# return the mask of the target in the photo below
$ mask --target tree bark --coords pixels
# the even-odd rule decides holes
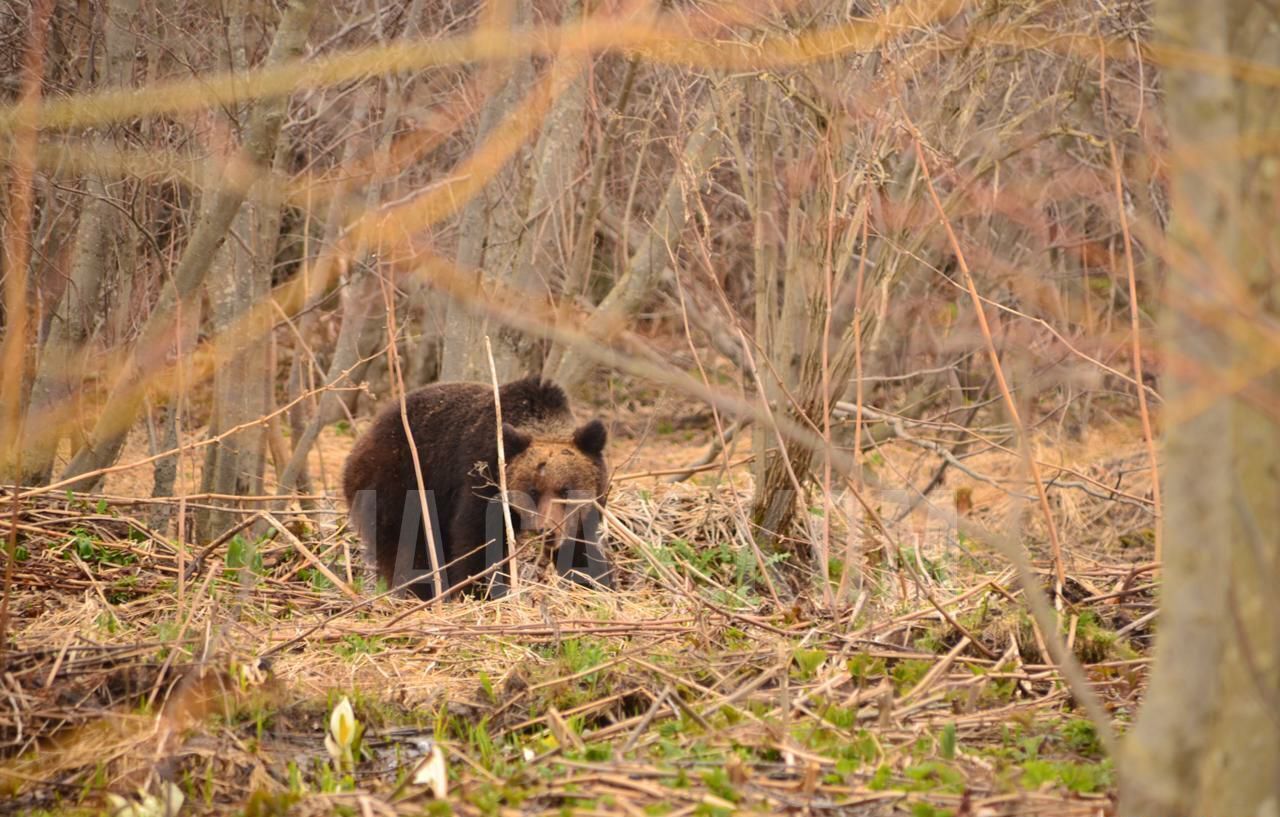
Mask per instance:
[[[878,193],[874,157],[881,154],[889,137],[878,128],[856,138],[829,124],[840,117],[796,92],[802,82],[767,76],[746,81],[751,155],[737,140],[731,144],[754,227],[755,334],[752,355],[758,358],[752,378],[772,417],[792,426],[827,429],[826,413],[845,390],[854,366],[856,349],[873,333],[876,322],[866,309],[858,322],[837,318],[840,302],[857,289],[859,277],[864,297],[891,273],[892,266],[885,263],[863,264],[871,249],[863,245],[863,226]],[[812,465],[822,461],[823,452],[786,438],[774,424],[757,423],[754,436],[752,520],[764,547],[794,553],[798,561],[809,557],[789,544],[798,500],[812,482]],[[812,550],[822,567],[827,556],[824,539]],[[840,82],[858,83],[859,70],[842,71]],[[725,119],[733,120],[734,107],[722,103]],[[882,255],[901,251],[887,241]],[[829,480],[824,480],[823,491],[835,491]],[[731,120],[722,129],[737,133]]]
[[[1164,583],[1159,634],[1147,696],[1120,759],[1122,815],[1263,815],[1280,813],[1280,613],[1274,590],[1280,583],[1280,426],[1269,409],[1280,390],[1280,377],[1262,360],[1269,345],[1253,328],[1280,320],[1280,244],[1273,226],[1280,161],[1275,148],[1242,156],[1236,141],[1275,131],[1280,119],[1280,93],[1273,87],[1177,58],[1165,70],[1173,200],[1163,345],[1170,364],[1163,375],[1167,418],[1164,479]],[[1161,35],[1176,47],[1234,64],[1280,65],[1280,38],[1272,9],[1244,0],[1212,4],[1188,0],[1159,0],[1156,17]]]
[[[197,295],[213,260],[258,173],[271,166],[288,103],[287,97],[259,100],[253,109],[238,158],[228,169],[227,180],[216,193],[212,203],[195,228],[173,275],[173,284],[167,287],[143,330],[86,444],[68,465],[64,475],[68,479],[90,474],[113,463],[118,457],[130,427],[137,416],[145,395],[147,374],[160,363],[157,359],[173,332],[173,313],[178,301],[189,305]],[[316,13],[316,0],[290,0],[275,35],[266,63],[271,67],[300,57]],[[88,476],[72,484],[74,489],[88,490],[98,483],[98,476]]]
[[[585,297],[595,256],[596,230],[606,206],[605,187],[609,177],[608,165],[618,146],[623,130],[621,126],[633,92],[641,60],[637,55],[629,60],[623,81],[612,106],[604,112],[602,131],[597,143],[593,162],[587,173],[591,188],[585,199],[583,216],[577,226],[575,239],[561,291],[561,296],[571,299]],[[544,364],[544,373],[552,376],[558,366],[561,350],[554,350]]]
[[[212,438],[267,414],[268,376],[266,342],[246,343],[226,330],[245,314],[256,318],[244,336],[267,339],[271,328],[264,312],[250,313],[253,306],[269,295],[271,268],[279,233],[280,206],[250,201],[241,208],[230,229],[239,240],[223,244],[213,266],[207,285],[213,331],[220,338],[218,358],[227,361],[214,372],[213,405],[207,434]],[[206,446],[201,488],[204,493],[231,495],[249,492],[251,484],[260,480],[265,446],[265,428],[260,425],[242,429]],[[243,2],[228,3],[229,69],[241,74],[248,69]],[[196,532],[199,539],[210,540],[234,523],[231,511],[204,507],[196,514]],[[282,152],[276,151],[275,166],[278,171]]]
[[[177,389],[153,414],[153,420],[158,419],[159,428],[151,427],[151,455],[178,449],[181,443],[182,422],[188,411],[185,389]],[[182,316],[177,331],[178,336],[175,346],[175,355],[180,361],[182,383],[191,382],[190,356],[197,344],[200,315],[198,310],[193,314]],[[182,453],[177,452],[156,460],[153,469],[152,497],[167,497],[175,495]],[[176,509],[172,504],[164,503],[156,505],[148,518],[150,525],[157,530],[165,530]]]
[[[233,229],[243,240],[223,245],[210,279],[211,322],[215,332],[223,336],[218,358],[227,361],[214,372],[213,407],[207,435],[214,437],[266,415],[269,384],[268,357],[270,330],[269,315],[250,310],[270,292],[270,267],[279,230],[279,210],[253,204],[242,210]],[[207,446],[201,491],[217,494],[247,494],[250,485],[260,479],[264,462],[265,426],[246,427]],[[233,522],[229,512],[204,508],[197,516],[197,536],[210,540]],[[257,317],[244,334],[257,342],[249,343],[228,336],[225,330],[246,315]]]

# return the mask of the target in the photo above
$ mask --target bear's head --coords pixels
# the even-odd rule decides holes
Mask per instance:
[[[603,456],[608,433],[600,420],[592,420],[579,427],[566,439],[543,437],[505,425],[503,437],[508,498],[521,534],[542,534],[550,541],[549,554],[554,554],[566,538],[579,539],[583,537],[586,517],[596,502],[603,503],[608,487],[608,473]]]

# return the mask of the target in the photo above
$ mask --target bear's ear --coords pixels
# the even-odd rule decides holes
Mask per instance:
[[[578,449],[589,456],[595,457],[601,454],[607,441],[607,431],[604,425],[600,420],[596,419],[589,422],[578,428],[573,435],[573,442]]]
[[[532,442],[532,436],[507,423],[503,423],[503,449],[504,457],[508,462],[526,450]]]

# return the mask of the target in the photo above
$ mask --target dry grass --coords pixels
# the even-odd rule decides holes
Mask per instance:
[[[689,814],[809,812],[872,814],[1099,814],[1110,809],[1111,766],[1045,655],[1043,638],[1024,611],[1017,586],[1000,560],[909,518],[884,537],[859,539],[860,594],[836,612],[817,608],[778,574],[765,581],[742,520],[750,492],[740,483],[662,485],[644,476],[618,481],[611,499],[610,539],[623,569],[622,590],[608,595],[557,586],[527,586],[517,599],[459,602],[435,609],[405,600],[365,597],[356,603],[334,589],[284,536],[264,538],[250,572],[227,569],[240,555],[240,542],[179,562],[171,537],[149,530],[145,504],[59,496],[20,510],[22,550],[10,608],[13,648],[6,654],[1,780],[7,813],[99,809],[104,791],[127,793],[169,778],[186,790],[186,813],[446,813],[403,780],[431,741],[444,747],[451,778],[450,809],[458,814]],[[1145,510],[1071,488],[1054,491],[1073,561],[1062,629],[1121,728],[1133,708],[1145,674],[1152,592]],[[362,579],[348,535],[321,511],[287,517],[307,548],[344,581]],[[343,695],[349,695],[365,731],[365,756],[350,779],[333,774],[323,743],[327,710]],[[1056,451],[1077,474],[1114,486],[1142,449],[1116,447],[1120,427],[1076,448]],[[676,428],[679,445],[647,444],[638,458],[619,457],[629,474],[664,468],[695,443]],[[992,523],[1010,510],[975,484],[973,513]],[[912,475],[923,466],[890,450],[891,467]],[[995,455],[968,463],[1006,480]],[[954,477],[938,495],[966,485]]]

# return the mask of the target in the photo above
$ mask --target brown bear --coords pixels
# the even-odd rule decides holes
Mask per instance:
[[[608,432],[598,418],[575,428],[565,393],[555,384],[532,376],[500,386],[507,487],[513,527],[524,538],[531,532],[545,533],[549,556],[559,573],[581,584],[612,588],[612,567],[600,544],[599,506],[605,502],[609,479],[603,454]],[[500,595],[506,591],[506,538],[497,474],[496,424],[493,388],[481,383],[451,382],[428,385],[405,396],[406,414],[420,465],[439,565],[444,572],[443,587]],[[352,520],[380,577],[391,589],[418,577],[409,587],[420,598],[432,598],[433,590],[416,475],[398,402],[384,408],[356,443],[344,466],[343,489]]]

